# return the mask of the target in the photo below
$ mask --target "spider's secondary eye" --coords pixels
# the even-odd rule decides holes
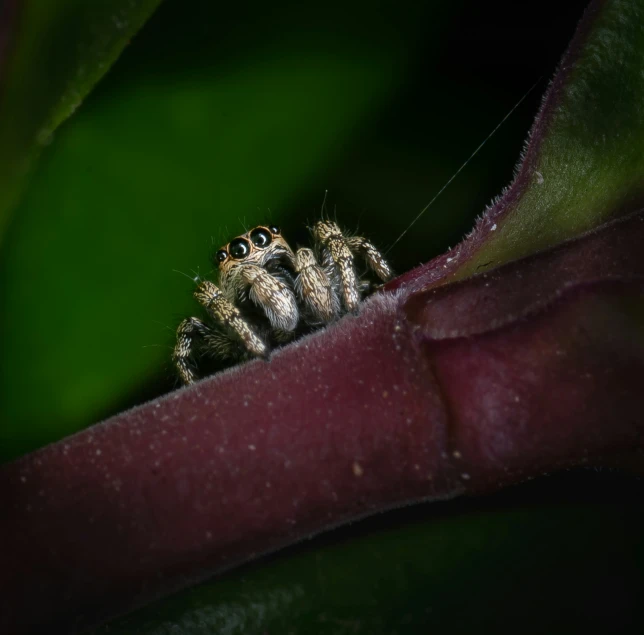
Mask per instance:
[[[218,250],[215,256],[216,261],[220,263],[227,259],[228,255],[228,254],[225,249],[221,249],[219,250]]]
[[[274,225],[270,225],[268,228],[270,232],[275,235],[280,235],[280,229],[278,226]]]
[[[235,259],[240,260],[244,258],[249,254],[250,250],[250,246],[248,243],[248,241],[242,238],[237,238],[229,243],[229,252],[231,256]]]
[[[254,245],[259,248],[264,248],[270,244],[272,240],[272,236],[266,229],[262,228],[257,228],[250,232],[250,238]]]

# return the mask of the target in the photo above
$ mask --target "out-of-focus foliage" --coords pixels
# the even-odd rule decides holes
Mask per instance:
[[[557,93],[554,111],[545,112],[541,125],[547,126],[549,131],[535,156],[529,155],[527,161],[533,160],[530,186],[508,215],[495,224],[495,235],[487,236],[484,246],[474,259],[459,270],[459,277],[468,277],[491,263],[495,265],[525,256],[574,237],[617,215],[624,209],[639,207],[644,199],[644,22],[644,3],[637,0],[611,0],[598,11],[590,33],[581,34],[585,44],[574,55],[569,66],[561,69],[553,89]]]
[[[305,548],[289,558],[280,558],[196,587],[97,630],[96,634],[164,635],[175,632],[194,635],[214,632],[235,635],[278,633],[329,635],[422,635],[432,628],[449,633],[481,632],[486,633],[542,633],[602,629],[635,633],[644,623],[642,613],[637,621],[638,592],[644,591],[638,571],[644,564],[641,551],[638,559],[623,567],[638,546],[643,519],[631,506],[606,501],[600,506],[573,504],[511,511],[503,509],[470,515],[466,524],[460,516],[437,516],[387,532],[359,533],[359,538],[311,550]]]
[[[88,3],[81,0],[47,0],[39,2],[20,2],[16,0],[6,0],[0,11],[0,40],[5,37],[7,59],[0,61],[0,238],[4,231],[17,200],[26,171],[42,147],[51,141],[51,136],[56,127],[80,106],[85,96],[108,69],[124,47],[158,5],[161,0],[99,0]]]

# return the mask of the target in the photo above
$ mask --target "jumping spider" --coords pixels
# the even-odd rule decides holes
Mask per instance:
[[[180,378],[184,384],[192,384],[197,378],[193,359],[198,353],[220,358],[237,359],[250,356],[266,356],[272,346],[289,341],[298,335],[329,323],[344,313],[356,311],[361,299],[375,287],[369,280],[359,278],[355,265],[355,255],[360,255],[368,267],[382,283],[392,278],[392,271],[380,252],[367,239],[357,236],[345,237],[335,222],[322,219],[312,229],[314,249],[301,248],[294,252],[282,236],[279,228],[273,225],[261,225],[234,239],[217,251],[214,258],[219,270],[219,287],[207,280],[201,281],[193,295],[205,309],[209,320],[205,322],[194,317],[185,319],[177,328],[177,341],[173,354],[173,360]]]

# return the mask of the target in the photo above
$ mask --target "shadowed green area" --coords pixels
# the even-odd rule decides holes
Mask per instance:
[[[88,3],[81,0],[45,0],[37,2],[18,2],[17,20],[11,35],[8,63],[2,70],[2,90],[0,94],[0,217],[0,243],[27,172],[34,158],[49,141],[55,128],[77,109],[86,95],[109,68],[122,50],[158,5],[161,0],[97,0]]]
[[[492,263],[496,266],[558,244],[617,216],[626,209],[636,209],[644,206],[644,3],[640,0],[614,0],[605,4],[594,21],[581,50],[577,49],[572,66],[563,70],[569,77],[558,99],[539,152],[535,172],[527,189],[516,206],[495,225],[495,233],[487,236],[484,244],[474,257],[459,268],[456,278],[468,277]]]
[[[101,629],[96,633],[154,635],[219,633],[229,635],[261,635],[269,633],[332,635],[421,635],[436,629],[442,633],[557,633],[604,629],[614,632],[639,632],[644,626],[644,616],[637,600],[644,590],[640,574],[644,561],[640,543],[642,517],[637,507],[606,503],[601,506],[577,505],[479,513],[463,517],[434,518],[386,532],[362,533],[358,538],[280,558],[215,580],[163,600]]]

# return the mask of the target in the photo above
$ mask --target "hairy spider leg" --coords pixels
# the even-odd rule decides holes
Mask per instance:
[[[326,220],[317,222],[313,229],[314,238],[320,243],[323,264],[330,265],[338,276],[340,280],[343,303],[348,312],[356,312],[361,299],[359,284],[353,263],[353,255],[346,239],[335,222]]]
[[[234,357],[238,348],[231,338],[222,332],[216,331],[197,318],[192,317],[183,320],[177,329],[177,341],[173,351],[172,359],[182,382],[187,385],[194,383],[198,377],[194,369],[194,356],[197,351],[202,350],[211,355],[221,357]]]
[[[288,333],[292,332],[297,328],[299,320],[299,313],[295,296],[290,287],[260,266],[252,264],[244,264],[234,269],[234,278],[231,282],[241,294],[244,288],[248,289],[248,296],[251,301],[263,310],[274,329]]]
[[[355,236],[347,239],[347,243],[352,251],[356,252],[362,256],[370,269],[374,272],[383,283],[389,281],[393,276],[393,272],[390,266],[378,249],[369,241],[363,237]]]
[[[295,283],[296,293],[301,299],[314,321],[325,324],[333,320],[338,316],[340,309],[338,296],[334,293],[331,282],[324,270],[316,260],[313,250],[306,248],[299,248],[295,255],[295,270],[297,274]]]
[[[211,318],[237,335],[248,351],[255,356],[265,356],[268,352],[268,347],[261,338],[253,329],[242,316],[240,312],[229,300],[225,298],[220,289],[213,283],[209,281],[202,281],[195,292],[194,297],[206,310]]]

